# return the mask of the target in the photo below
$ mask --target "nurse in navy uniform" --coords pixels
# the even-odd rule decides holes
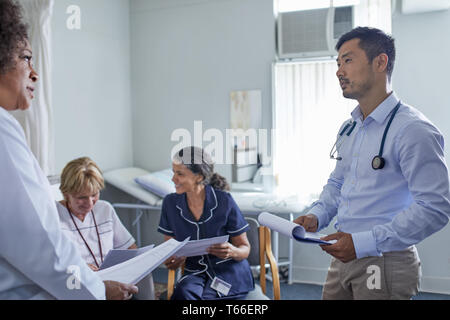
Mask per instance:
[[[163,202],[160,222],[158,231],[165,235],[166,241],[172,238],[181,241],[189,237],[193,240],[229,235],[229,241],[209,248],[208,255],[190,257],[189,258],[173,256],[164,262],[169,269],[175,269],[185,263],[184,274],[176,285],[171,299],[178,300],[244,299],[249,291],[254,290],[254,283],[250,267],[247,258],[250,252],[250,246],[246,233],[249,227],[233,198],[228,192],[229,186],[224,177],[214,172],[214,165],[209,154],[197,147],[187,147],[175,154],[172,165],[174,174],[172,179],[176,188],[176,192],[165,197]]]

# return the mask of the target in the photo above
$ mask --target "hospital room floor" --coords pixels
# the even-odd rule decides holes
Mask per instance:
[[[285,282],[280,282],[281,290],[281,300],[320,300],[322,292],[322,285],[307,284],[295,283],[289,285]],[[153,271],[153,276],[157,292],[165,289],[165,285],[167,284],[167,268],[160,267]],[[414,300],[450,300],[450,295],[421,292],[412,299]],[[271,298],[273,297],[272,286],[270,281],[268,281],[267,286],[267,295]]]

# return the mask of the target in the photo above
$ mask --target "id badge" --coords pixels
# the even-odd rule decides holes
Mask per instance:
[[[224,295],[225,296],[227,296],[232,286],[228,283],[224,281],[217,277],[215,277],[212,282],[211,284],[211,288]]]

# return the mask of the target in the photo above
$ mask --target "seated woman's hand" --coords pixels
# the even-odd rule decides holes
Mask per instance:
[[[174,270],[178,268],[185,262],[186,258],[187,257],[182,257],[172,256],[164,262],[164,263],[168,269],[170,269]]]
[[[95,272],[100,270],[99,269],[96,265],[90,264],[88,263],[89,268],[93,271]]]
[[[208,248],[208,253],[216,256],[222,259],[234,258],[234,252],[236,248],[229,242],[225,242],[223,243],[214,245]]]

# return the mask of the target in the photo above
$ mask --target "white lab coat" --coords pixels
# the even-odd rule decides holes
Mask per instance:
[[[17,121],[4,109],[0,106],[0,299],[105,299],[105,286],[101,280],[87,265],[78,252],[75,246],[61,231],[58,214],[48,181],[26,143],[23,131]],[[74,279],[74,275],[79,275],[79,279]]]

